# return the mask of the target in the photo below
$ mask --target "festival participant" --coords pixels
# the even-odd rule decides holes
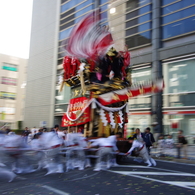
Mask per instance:
[[[113,147],[113,149],[112,147],[113,152],[119,153],[121,151],[118,150],[117,143],[117,139],[122,137],[122,133],[119,132],[114,135],[109,136],[107,139],[109,139]],[[111,158],[112,166],[118,166],[117,162],[116,161],[116,155],[112,155],[112,160]]]
[[[22,157],[22,153],[19,149],[22,147],[24,142],[23,143],[22,137],[13,133],[11,134],[6,136],[4,140],[4,144],[5,154],[6,155],[8,160],[8,164],[7,164],[10,169],[11,167],[11,170],[17,173],[22,173],[23,171],[23,167],[20,166],[20,158]]]
[[[47,163],[47,167],[46,167],[48,171],[47,174],[56,173],[63,173],[63,166],[61,162],[59,154],[61,145],[61,141],[56,133],[52,132],[46,132],[41,135],[40,140],[43,145],[44,151],[46,155]]]
[[[36,134],[34,138],[31,142],[30,145],[32,149],[33,151],[34,149],[34,158],[36,161],[38,165],[37,171],[38,170],[39,170],[45,167],[47,162],[46,163],[46,158],[45,154],[42,150],[43,148],[43,144],[40,138],[42,136],[37,134]]]
[[[77,132],[76,134],[76,129],[73,125],[71,128],[70,126],[70,134],[69,132],[66,136],[65,145],[68,146],[67,154],[67,162],[66,167],[67,171],[71,169],[73,169],[78,166],[79,168],[79,170],[84,170],[85,155],[82,147],[79,145],[81,140],[80,137],[80,136]]]
[[[143,158],[146,164],[147,162],[148,166],[152,166],[152,165],[156,166],[156,164],[155,160],[150,157],[146,148],[145,144],[142,144],[144,143],[137,141],[139,140],[135,140],[133,139],[135,138],[131,137],[127,139],[130,141],[128,142],[132,144],[132,147],[130,149],[126,154],[126,155],[130,155],[132,151],[136,148],[138,149],[139,155],[139,156]]]
[[[3,150],[5,138],[6,137],[4,131],[0,131],[0,166],[5,166],[4,162],[3,164],[3,159],[4,155]]]
[[[97,153],[98,156],[94,170],[95,171],[99,171],[103,168],[101,168],[101,163],[102,163],[104,158],[106,158],[107,168],[108,170],[111,166],[111,163],[110,162],[112,157],[113,147],[113,142],[112,144],[111,139],[105,138],[99,138],[95,140],[94,141],[88,148],[96,147],[99,146],[99,149]]]

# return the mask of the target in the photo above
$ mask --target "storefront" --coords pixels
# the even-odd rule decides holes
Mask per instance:
[[[188,137],[189,143],[193,143],[195,135],[195,84],[194,86],[195,78],[194,74],[195,70],[195,58],[191,58],[179,60],[171,61],[163,63],[163,72],[165,84],[164,95],[163,93],[163,98],[164,106],[163,104],[164,115],[163,119],[164,127],[164,134],[172,134],[176,139],[177,132],[180,128],[184,131],[184,135]]]

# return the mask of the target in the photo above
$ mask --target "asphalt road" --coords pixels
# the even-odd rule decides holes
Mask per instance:
[[[94,172],[92,168],[88,168],[83,171],[74,170],[67,173],[59,174],[54,174],[45,176],[46,171],[39,171],[32,173],[19,175],[13,182],[9,183],[0,176],[0,194],[2,195],[6,194],[19,195],[51,195],[49,194],[58,195],[72,195],[76,194],[81,195],[126,195],[130,194],[141,195],[182,195],[186,194],[190,195],[195,194],[195,166],[187,164],[183,164],[170,162],[157,161],[157,167],[148,167],[141,163],[136,162],[131,158],[127,159],[124,159],[120,166],[114,167],[109,170]]]

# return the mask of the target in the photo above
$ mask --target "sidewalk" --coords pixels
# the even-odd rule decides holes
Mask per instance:
[[[152,156],[157,159],[162,160],[173,161],[177,162],[186,163],[195,164],[195,146],[193,145],[192,145],[188,146],[187,154],[188,158],[189,159],[182,159],[184,158],[182,149],[181,152],[181,157],[179,160],[177,157],[177,148],[175,148],[171,149],[171,154],[169,150],[169,154],[167,154],[167,150],[165,149],[164,151],[160,152],[161,151],[157,148],[152,148],[151,151],[151,156]]]

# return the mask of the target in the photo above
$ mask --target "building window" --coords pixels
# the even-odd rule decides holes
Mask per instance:
[[[126,22],[126,28],[127,28],[140,24],[145,22],[151,20],[151,13],[144,15],[134,19]]]
[[[127,1],[126,6],[127,11],[130,11],[137,8],[146,4],[151,3],[151,0],[143,0],[145,1],[141,0],[130,0],[132,1]]]
[[[195,65],[195,59],[190,59],[192,60],[182,60],[174,62],[164,63],[163,66],[163,71],[165,84],[164,95],[164,106],[167,107],[192,106],[195,106],[195,86],[191,83],[195,83],[194,71],[195,73],[195,68],[194,63]]]
[[[60,15],[60,19],[62,19],[67,16],[68,16],[73,13],[75,12],[75,8],[73,8]]]
[[[3,62],[2,69],[12,71],[18,71],[17,66],[17,65],[12,64]]]
[[[69,37],[71,30],[72,32],[73,27],[71,27],[67,29],[60,32],[59,35],[59,40],[61,40]]]
[[[188,8],[175,13],[171,14],[168,15],[163,17],[162,20],[162,24],[170,23],[177,20],[188,17],[189,16],[194,15],[195,10],[195,6]]]
[[[167,63],[163,64],[164,70],[164,75],[167,75],[165,81],[165,89],[167,93],[171,93],[186,92],[195,91],[195,86],[191,83],[194,83],[195,82],[194,71],[195,73],[195,68],[194,63],[195,65],[195,59],[190,59],[192,60],[187,60],[172,62]]]
[[[143,1],[137,0],[133,0],[131,1],[127,1],[126,4],[127,9],[126,10],[127,14],[126,12],[126,36],[125,40],[130,49],[131,48],[147,44],[151,43],[151,28],[152,24],[151,19],[151,10],[152,10],[151,2],[150,0]]]
[[[147,32],[140,33],[136,35],[129,37],[125,38],[125,40],[129,48],[131,48],[147,44],[151,43],[151,31],[147,31]]]
[[[93,4],[81,10],[76,12],[75,15],[75,17],[81,16],[81,15],[86,13],[87,12],[91,11],[93,8]]]
[[[69,9],[74,7],[78,4],[82,2],[84,0],[73,0],[75,1],[72,0],[70,1],[69,1],[61,6],[61,13],[67,11],[65,10],[69,10]]]
[[[164,39],[180,35],[186,33],[192,32],[195,31],[195,17],[191,17],[189,18],[175,22],[165,26],[163,26],[163,39]]]
[[[17,80],[15,78],[3,77],[2,76],[1,83],[1,84],[12,85],[16,86],[17,84]]]
[[[1,90],[0,95],[0,99],[6,99],[15,100],[16,98],[16,94],[14,93],[6,92],[2,92]]]
[[[162,15],[171,14],[171,13],[179,10],[192,5],[195,4],[195,1],[193,0],[180,0],[182,1],[178,1],[170,5],[166,6],[162,8]],[[171,2],[169,0],[167,1]]]
[[[127,29],[126,32],[126,36],[128,36],[134,34],[139,33],[143,31],[145,31],[149,29],[151,29],[151,22],[150,22],[148,23],[147,23],[137,26],[133,28]]]
[[[165,39],[183,34],[195,31],[195,18],[194,14],[195,6],[195,1],[193,0],[181,0],[183,1],[178,1],[162,8],[162,38]],[[165,3],[165,2],[166,1],[162,2]]]

